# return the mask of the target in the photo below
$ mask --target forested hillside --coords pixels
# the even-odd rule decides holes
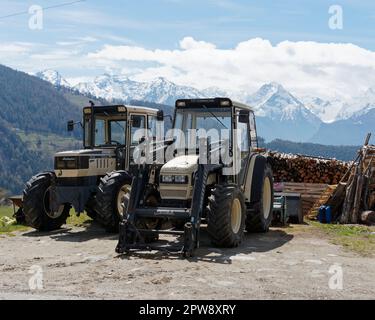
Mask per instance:
[[[20,193],[26,181],[34,174],[43,170],[48,170],[52,168],[52,156],[56,149],[63,147],[69,148],[76,147],[80,134],[79,130],[73,135],[66,132],[66,121],[70,119],[80,120],[81,116],[81,106],[70,101],[63,93],[59,92],[49,83],[22,72],[16,71],[0,64],[0,186],[12,193]],[[48,141],[45,137],[52,137]]]
[[[321,157],[330,158],[335,158],[339,160],[350,161],[356,157],[357,151],[361,147],[357,146],[332,146],[310,143],[299,143],[278,139],[274,140],[269,143],[265,143],[263,138],[259,140],[260,145],[268,149],[272,150],[286,153],[299,154]]]
[[[0,65],[0,118],[6,121],[12,127],[27,131],[49,132],[66,135],[66,121],[73,119],[81,118],[81,110],[74,104],[69,101],[49,83],[29,75],[22,72],[16,71],[4,66]]]

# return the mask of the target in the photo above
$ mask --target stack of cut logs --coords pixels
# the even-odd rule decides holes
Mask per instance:
[[[356,223],[363,222],[368,224],[375,222],[375,147],[368,144],[371,135],[369,134],[363,147],[359,152],[356,160],[352,168],[348,172],[346,179],[343,179],[335,194],[336,199],[340,200],[340,192],[341,194],[341,206],[335,206],[340,208],[342,205],[342,208],[339,212],[339,218],[340,223]],[[331,200],[332,204],[335,205],[332,198]]]
[[[276,182],[291,182],[306,183],[331,184],[337,184],[342,178],[348,170],[349,164],[345,162],[333,159],[318,158],[300,155],[285,154],[276,152],[269,152],[269,156],[273,159],[272,169],[273,167],[274,178]]]
[[[375,222],[375,146],[369,145],[370,133],[367,137],[364,145],[358,153],[358,156],[349,169],[326,204],[331,206],[336,222],[337,221],[343,224],[352,223],[364,223],[371,224]]]

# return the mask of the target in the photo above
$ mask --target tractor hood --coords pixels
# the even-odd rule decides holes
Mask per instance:
[[[182,156],[179,156],[171,160],[164,165],[161,169],[160,173],[163,174],[170,174],[189,175],[196,171],[198,166],[198,160],[199,156],[197,155],[186,155]]]
[[[82,150],[65,151],[56,153],[54,159],[54,167],[56,176],[61,178],[84,177],[92,176],[91,177],[103,176],[108,172],[116,170],[116,157],[114,149],[84,149]]]
[[[79,150],[76,150],[59,152],[55,154],[55,157],[72,157],[83,156],[96,157],[109,156],[114,154],[114,150],[112,149],[83,149]]]

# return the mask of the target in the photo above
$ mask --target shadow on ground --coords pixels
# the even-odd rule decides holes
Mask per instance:
[[[46,236],[52,239],[57,241],[76,242],[83,242],[95,239],[106,239],[111,240],[118,239],[118,235],[113,233],[109,233],[104,230],[99,224],[93,221],[89,221],[79,228],[83,229],[78,231],[72,227],[68,226],[66,228],[62,228],[58,230],[46,232],[42,232],[34,230],[29,232],[23,233],[23,236],[28,237],[42,237]]]
[[[203,226],[200,233],[200,248],[196,249],[193,257],[187,259],[187,261],[192,262],[206,261],[207,262],[229,264],[235,259],[246,260],[250,260],[254,259],[250,254],[254,252],[266,252],[277,249],[292,240],[293,235],[286,232],[280,228],[276,229],[272,228],[266,233],[246,233],[242,242],[237,248],[213,248],[205,228]],[[49,232],[44,232],[32,231],[23,233],[23,237],[48,237],[56,241],[74,242],[78,243],[88,241],[95,239],[118,240],[118,234],[111,234],[106,232],[100,225],[95,222],[91,222],[86,224],[79,230],[69,227]],[[166,259],[181,259],[183,255],[175,250],[181,248],[183,243],[183,237],[175,237],[170,236],[162,238],[158,241],[152,244],[158,250],[152,250],[132,251],[126,254],[118,255],[117,258],[126,259],[137,257],[141,259],[159,260]],[[115,251],[116,241],[113,247],[113,252]]]
[[[186,259],[190,262],[197,262],[202,261],[215,263],[230,264],[234,260],[254,260],[250,253],[257,252],[267,252],[281,247],[288,242],[292,240],[293,235],[287,233],[283,230],[278,230],[272,229],[267,233],[256,233],[247,234],[246,232],[242,242],[237,248],[213,248],[208,235],[202,227],[200,246],[200,248],[195,250],[193,257]],[[178,247],[182,247],[182,239],[176,239],[178,240],[171,243],[165,240],[158,241],[157,244],[160,250],[161,251],[153,251],[149,252],[145,251],[131,251],[130,253],[119,255],[118,258],[124,259],[128,259],[132,257],[136,257],[144,259],[156,260],[169,259],[182,259],[181,253],[169,251]]]

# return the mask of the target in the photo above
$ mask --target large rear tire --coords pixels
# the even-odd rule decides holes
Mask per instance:
[[[232,185],[216,185],[212,191],[211,195],[208,199],[208,225],[207,229],[213,244],[219,247],[235,247],[239,245],[242,240],[244,232],[246,213],[246,208],[243,194],[238,186]]]
[[[33,177],[27,182],[26,187],[23,192],[23,208],[26,224],[40,231],[49,231],[58,229],[65,223],[70,211],[71,206],[68,204],[60,205],[58,212],[51,212],[49,204],[49,190],[51,186],[51,181],[54,173],[50,172],[41,173]]]
[[[252,210],[250,210],[247,216],[246,223],[246,230],[249,232],[267,232],[271,224],[273,217],[273,175],[271,167],[267,164],[264,169],[263,177],[261,187],[260,200],[254,204]]]
[[[123,199],[130,194],[132,179],[126,171],[113,171],[102,178],[96,195],[97,213],[96,218],[99,223],[101,223],[108,232],[118,232],[119,224],[123,217]]]
[[[97,216],[97,207],[96,196],[91,196],[87,203],[85,207],[85,211],[88,217],[89,217],[93,220],[96,220]]]

